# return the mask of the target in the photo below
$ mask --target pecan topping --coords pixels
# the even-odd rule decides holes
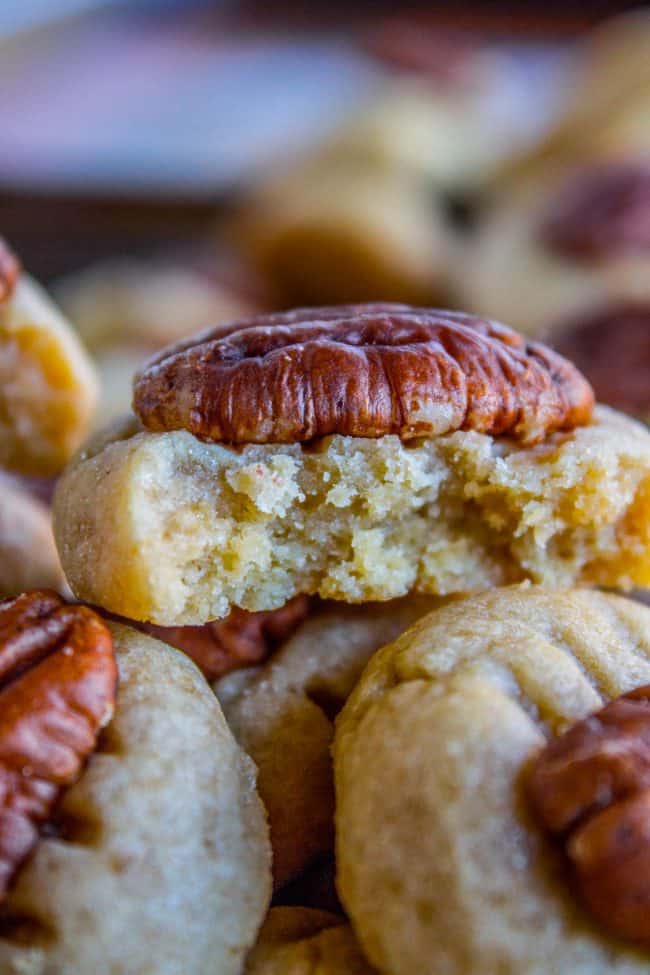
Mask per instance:
[[[156,356],[134,380],[134,408],[146,428],[152,431],[183,429],[204,440],[237,443],[300,443],[333,433],[362,438],[396,434],[403,439],[444,434],[460,429],[512,436],[531,444],[556,430],[573,428],[590,420],[594,394],[584,377],[566,360],[539,343],[528,343],[517,333],[497,323],[456,312],[413,308],[401,305],[362,305],[300,310],[239,322],[225,338],[222,329],[202,334]]]
[[[34,591],[0,603],[0,898],[5,896],[15,872],[37,843],[40,828],[46,823],[63,788],[71,784],[94,749],[99,731],[111,720],[115,703],[117,672],[110,632],[96,614],[83,607],[66,605],[58,595],[49,591]]]
[[[556,343],[558,351],[576,363],[592,383],[598,400],[624,411],[644,418],[650,416],[650,386],[647,379],[650,374],[650,304],[624,303],[593,310],[559,328]]]
[[[235,607],[225,619],[197,626],[162,627],[151,624],[136,624],[141,628],[167,643],[185,652],[200,668],[210,682],[233,670],[257,664],[264,660],[291,635],[308,615],[310,602],[308,597],[299,594],[281,608],[273,611],[249,612]]]
[[[0,238],[0,307],[11,297],[20,272],[20,266],[17,259],[10,250],[2,238]]]
[[[650,688],[649,684],[616,699],[594,715],[576,724],[560,737],[548,744],[536,761],[529,782],[529,791],[536,813],[547,830],[563,839],[581,896],[599,923],[614,935],[650,946],[650,748]]]
[[[650,249],[650,165],[641,163],[619,163],[595,168],[575,174],[561,193],[543,226],[542,232],[547,245],[560,253],[576,259],[597,260],[624,253],[647,253]]]

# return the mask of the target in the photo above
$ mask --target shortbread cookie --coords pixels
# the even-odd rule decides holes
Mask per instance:
[[[608,410],[593,411],[593,390],[568,360],[498,324],[459,313],[385,305],[300,310],[233,324],[227,337],[206,333],[156,356],[136,379],[134,402],[145,430],[133,423],[109,432],[78,457],[61,481],[55,500],[55,533],[68,580],[78,596],[123,616],[168,625],[194,624],[225,615],[233,605],[253,611],[274,609],[301,592],[351,602],[392,599],[412,591],[446,594],[526,579],[560,587],[578,582],[625,588],[649,584],[647,510],[650,440],[644,429]]]
[[[231,223],[229,232],[240,249],[268,279],[277,292],[279,305],[373,300],[378,294],[389,300],[425,303],[444,300],[448,292],[449,270],[454,251],[441,202],[435,199],[429,185],[395,169],[368,166],[345,155],[340,159],[317,159],[295,168],[254,193]]]
[[[546,738],[598,709],[604,701],[650,681],[650,610],[624,598],[581,590],[559,592],[524,586],[498,590],[457,601],[430,614],[374,657],[338,719],[335,744],[338,888],[367,957],[383,971],[397,975],[543,975],[553,972],[581,975],[640,974],[648,970],[648,955],[609,939],[581,906],[572,889],[561,846],[545,836],[528,801],[527,780],[531,762],[545,744]]]
[[[310,862],[333,849],[334,790],[330,755],[334,719],[374,651],[396,637],[414,620],[428,612],[437,601],[431,597],[411,597],[386,604],[355,607],[327,605],[305,623],[264,666],[238,671],[221,679],[214,687],[232,732],[258,768],[258,789],[268,814],[273,852],[274,884],[279,888],[304,871]]]
[[[156,434],[140,431],[134,422],[115,431],[79,456],[61,479],[54,502],[55,535],[69,584],[79,597],[123,615],[170,625],[199,623],[226,614],[233,604],[254,611],[279,607],[298,592],[352,602],[390,599],[412,591],[445,594],[527,579],[559,587],[582,583],[624,588],[650,585],[650,436],[639,424],[605,408],[599,408],[591,425],[553,436],[530,448],[506,439],[469,431],[404,444],[395,436],[372,439],[332,436],[313,449],[292,445],[249,446],[237,449],[201,442],[185,431]]]
[[[263,811],[255,790],[255,768],[235,744],[212,693],[194,665],[178,652],[124,626],[111,625],[121,677],[115,717],[82,777],[64,796],[51,835],[43,835],[30,861],[22,868],[0,914],[0,971],[25,975],[71,975],[109,971],[115,975],[205,975],[206,971],[238,975],[266,910],[270,889],[270,855]]]
[[[63,574],[53,538],[50,513],[47,507],[33,496],[20,484],[19,480],[0,473],[0,597],[12,595],[34,588],[49,588],[61,591],[64,586]]]
[[[24,474],[51,475],[61,469],[87,433],[96,398],[96,382],[91,364],[75,334],[43,291],[27,275],[17,272],[11,283],[0,295],[0,465]],[[0,280],[2,280],[2,257],[0,253]]]
[[[262,928],[257,943],[248,957],[243,975],[372,975],[373,971],[363,956],[350,926],[341,917],[316,910],[298,907],[276,907],[270,911]]]
[[[630,158],[552,172],[497,201],[487,213],[475,239],[469,243],[466,260],[459,264],[458,293],[469,307],[516,324],[527,334],[557,334],[573,317],[587,314],[604,305],[650,301],[650,222],[647,216],[650,205],[650,165],[647,159]]]

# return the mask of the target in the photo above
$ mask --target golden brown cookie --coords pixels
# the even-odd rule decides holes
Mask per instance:
[[[334,797],[330,754],[334,719],[373,653],[438,602],[434,598],[409,597],[384,604],[354,607],[326,605],[316,612],[265,664],[228,675],[213,685],[233,734],[258,767],[258,789],[268,814],[273,852],[273,872],[276,889],[303,872],[310,862],[333,849]]]
[[[367,957],[384,972],[410,975],[546,975],[550,971],[586,975],[635,974],[647,971],[649,955],[611,939],[593,920],[574,893],[562,846],[544,832],[528,799],[530,765],[549,737],[597,710],[603,702],[650,680],[650,611],[628,599],[583,590],[553,591],[524,586],[496,590],[457,601],[428,615],[373,658],[337,721],[335,749],[338,887]]]
[[[0,913],[0,971],[17,975],[75,975],[100,971],[123,975],[149,972],[164,975],[202,975],[209,970],[238,975],[267,907],[270,891],[270,853],[264,814],[255,790],[255,769],[231,736],[213,694],[194,665],[181,654],[124,626],[111,625],[118,661],[120,682],[115,716],[81,777],[64,795],[55,818],[16,879]]]
[[[18,479],[0,473],[0,597],[14,595],[32,588],[51,588],[60,591],[64,588],[64,579],[53,537],[50,512],[46,506],[29,492]]]
[[[244,975],[372,975],[373,971],[363,956],[350,926],[340,917],[320,911],[298,907],[276,907],[270,911],[260,933],[258,940],[247,959]]]
[[[25,273],[17,274],[13,287],[5,291],[0,310],[0,465],[23,474],[50,475],[58,472],[65,464],[87,432],[95,404],[96,382],[90,361],[72,330],[46,295]]]

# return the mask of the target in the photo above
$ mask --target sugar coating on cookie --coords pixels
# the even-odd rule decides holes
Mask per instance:
[[[65,464],[86,435],[96,400],[96,381],[91,363],[74,332],[47,296],[33,280],[22,273],[10,297],[0,306],[0,465],[23,474],[46,475],[57,473]]]
[[[54,502],[55,534],[67,579],[78,597],[128,617],[170,625],[199,623],[225,615],[233,604],[251,610],[275,609],[300,592],[350,602],[391,599],[413,591],[444,595],[525,580],[561,587],[584,583],[624,588],[650,584],[650,435],[640,424],[602,407],[591,425],[552,436],[542,444],[525,447],[507,439],[466,431],[405,444],[396,436],[371,439],[332,436],[312,448],[296,445],[252,445],[237,449],[201,442],[185,431],[143,433],[135,423],[114,429],[81,453],[61,478]]]
[[[0,924],[0,971],[24,975],[74,975],[107,970],[116,975],[150,972],[160,975],[203,975],[208,971],[238,975],[264,915],[270,894],[270,856],[264,812],[255,791],[255,768],[235,743],[214,696],[198,671],[182,654],[125,626],[111,625],[119,665],[120,683],[116,715],[80,780],[64,794],[52,835],[43,836],[32,858],[21,870],[3,908]]]
[[[376,654],[339,717],[334,750],[337,798],[337,886],[367,956],[383,971],[401,975],[546,975],[551,972],[591,975],[647,972],[648,956],[611,940],[600,931],[574,896],[560,846],[549,840],[534,820],[524,792],[528,765],[550,736],[598,709],[604,701],[650,680],[650,610],[625,598],[581,590],[561,592],[523,586],[488,592],[451,603],[419,621],[392,644]]]

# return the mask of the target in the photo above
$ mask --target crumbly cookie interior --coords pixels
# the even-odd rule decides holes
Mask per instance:
[[[190,624],[225,615],[233,604],[251,610],[275,609],[299,592],[352,603],[394,598],[412,591],[444,595],[529,580],[559,589],[580,582],[624,589],[650,584],[650,435],[642,426],[607,408],[599,408],[591,425],[551,437],[541,444],[526,448],[510,440],[467,431],[405,443],[393,435],[374,440],[333,436],[312,445],[252,445],[237,449],[199,441],[186,432],[143,433],[132,421],[97,442],[64,473],[55,498],[55,531],[67,578],[77,596],[123,615],[164,624]]]

